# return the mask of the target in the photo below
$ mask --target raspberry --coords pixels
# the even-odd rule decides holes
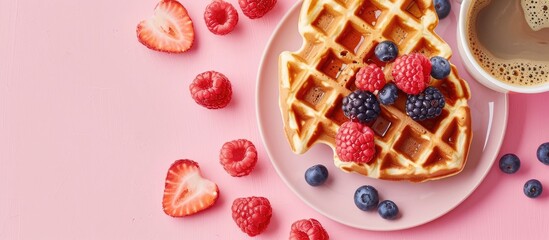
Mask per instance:
[[[220,154],[220,162],[223,166],[225,170],[229,174],[234,177],[239,177],[248,175],[254,168],[256,164],[257,160],[257,152],[255,147],[253,143],[245,139],[232,140],[234,141],[227,142],[222,146]]]
[[[343,161],[350,161],[360,163],[367,163],[371,161],[375,155],[374,140],[374,133],[371,128],[358,122],[353,122],[349,121],[342,124],[338,130],[336,137],[336,152],[339,158]]]
[[[292,240],[328,240],[329,238],[328,234],[319,222],[315,219],[305,219],[299,220],[293,223],[291,227],[290,235],[289,239]]]
[[[232,91],[231,84],[227,77],[220,73],[215,71],[208,71],[198,75],[191,84],[189,88],[193,99],[200,105],[205,107],[209,109],[215,109],[224,108],[230,101],[232,97]]]
[[[236,10],[233,5],[229,3],[222,0],[215,0],[207,5],[204,15],[204,19],[209,30],[213,33],[219,35],[225,35],[231,32],[235,27],[238,21],[238,14]]]
[[[273,8],[277,1],[278,0],[238,0],[240,6],[244,14],[245,15],[251,19],[261,18],[262,17]]]
[[[429,60],[423,55],[419,53],[413,53],[401,56],[396,59],[393,65],[392,74],[394,83],[396,84],[398,88],[405,92],[409,94],[417,94],[423,91],[429,84],[430,80],[431,64]]]
[[[245,233],[251,237],[255,236],[263,232],[267,227],[270,221],[272,214],[272,209],[269,201],[267,198],[261,197],[251,196],[253,197],[239,198],[234,200],[231,208],[232,210],[232,217],[235,222],[240,229]]]
[[[362,90],[368,91],[373,93],[377,90],[381,90],[386,83],[385,76],[381,68],[374,64],[371,64],[361,68],[357,73],[355,83],[358,88]]]

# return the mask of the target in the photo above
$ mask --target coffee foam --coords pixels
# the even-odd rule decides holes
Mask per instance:
[[[549,83],[549,62],[528,60],[524,59],[504,59],[496,57],[485,48],[478,40],[475,21],[467,21],[467,28],[468,43],[471,49],[472,54],[476,59],[479,65],[497,79],[508,84],[523,86],[534,86]],[[469,10],[468,19],[477,19],[480,10],[489,4],[492,0],[478,0],[476,4]],[[493,0],[497,2],[501,0]]]
[[[521,5],[524,12],[525,18],[528,24],[532,30],[537,31],[541,29],[549,27],[549,0],[521,0]]]

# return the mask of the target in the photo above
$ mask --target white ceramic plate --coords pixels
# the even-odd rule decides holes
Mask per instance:
[[[443,215],[454,208],[469,196],[482,181],[493,164],[502,142],[507,122],[507,95],[489,90],[473,80],[463,67],[460,58],[457,54],[455,26],[458,7],[454,7],[454,12],[447,18],[440,21],[437,31],[454,49],[454,55],[451,60],[457,67],[461,77],[467,80],[471,88],[472,96],[469,102],[472,116],[473,139],[467,165],[461,173],[453,177],[424,183],[393,182],[373,179],[357,174],[344,173],[334,166],[332,149],[325,145],[319,143],[302,155],[297,155],[292,152],[284,135],[282,119],[278,102],[278,55],[285,50],[296,51],[301,46],[302,40],[297,30],[298,16],[301,5],[299,1],[284,17],[273,34],[263,56],[258,75],[256,102],[258,122],[263,142],[273,165],[281,178],[294,193],[306,203],[320,213],[340,223],[357,228],[371,230],[396,230],[408,228],[429,222]],[[390,221],[382,219],[376,211],[363,212],[354,205],[353,196],[356,189],[366,184],[376,187],[382,199],[391,199],[398,205],[401,214],[398,219]],[[318,163],[324,164],[329,169],[329,179],[323,186],[311,187],[304,181],[304,173],[307,168]]]

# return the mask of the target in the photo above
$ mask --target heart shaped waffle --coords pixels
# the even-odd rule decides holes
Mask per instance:
[[[303,44],[297,52],[282,52],[279,58],[279,104],[283,119],[285,134],[293,152],[301,154],[317,143],[327,144],[335,151],[335,136],[340,125],[348,120],[341,109],[343,98],[355,89],[354,76],[359,69],[366,64],[375,63],[383,67],[387,80],[392,80],[390,64],[379,62],[374,55],[374,49],[378,42],[390,40],[397,44],[400,55],[415,52],[422,53],[428,57],[441,56],[448,59],[452,53],[450,47],[434,32],[438,19],[431,0],[304,0],[299,17],[299,31],[303,39]],[[404,107],[406,95],[401,91],[396,103],[389,106],[381,105],[382,110],[380,116],[370,125],[375,133],[376,154],[370,163],[343,162],[334,153],[334,165],[347,172],[353,172],[380,179],[419,182],[447,177],[459,173],[465,166],[472,137],[470,110],[468,104],[470,91],[467,83],[457,75],[457,69],[453,65],[450,75],[444,80],[431,80],[430,85],[436,87],[443,93],[446,103],[441,115],[434,119],[417,122],[407,116]]]

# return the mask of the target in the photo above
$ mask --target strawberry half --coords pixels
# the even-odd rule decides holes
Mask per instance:
[[[185,159],[174,161],[169,169],[167,174],[163,199],[163,209],[166,214],[173,217],[179,217],[188,216],[211,207],[216,201],[219,195],[219,190],[217,185],[213,182],[201,176],[199,167],[197,163],[191,160]]]
[[[181,53],[186,51],[192,47],[194,40],[194,30],[193,23],[184,6],[176,0],[163,0],[158,3],[154,10],[154,15],[148,19],[141,21],[137,26],[137,36],[140,43],[153,50],[171,53]]]

